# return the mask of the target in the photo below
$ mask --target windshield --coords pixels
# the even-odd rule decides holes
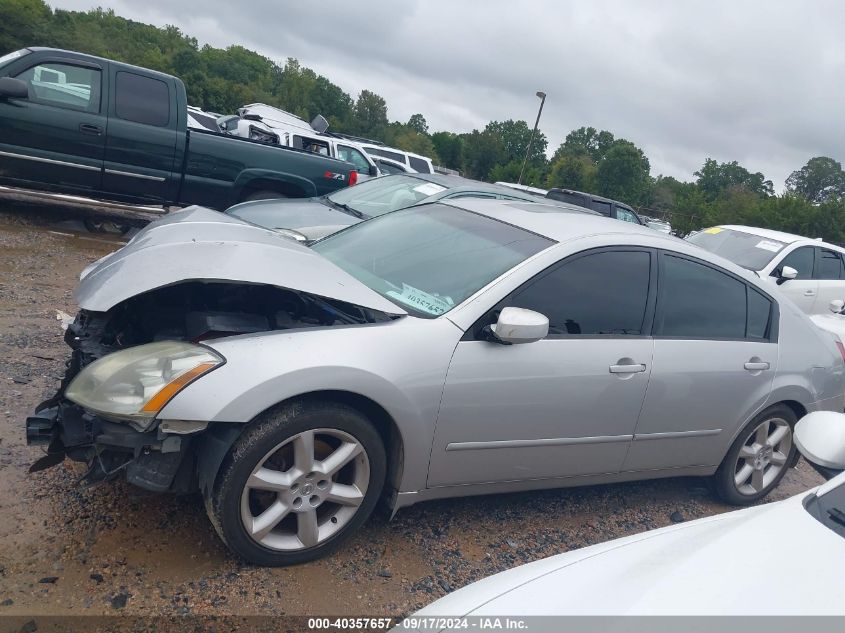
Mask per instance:
[[[786,243],[735,230],[718,227],[711,227],[685,239],[689,242],[695,244],[710,252],[721,256],[744,268],[754,271],[760,271],[785,247]]]
[[[447,312],[490,282],[529,257],[554,244],[552,240],[478,214],[439,204],[431,204],[400,211],[356,225],[314,244],[312,248],[367,286],[408,311],[422,317],[433,318]]]
[[[0,57],[0,67],[1,67],[21,57],[26,54],[31,52],[27,49],[22,49],[20,50],[14,51]]]
[[[444,186],[425,180],[405,175],[372,179],[360,184],[340,190],[327,197],[333,203],[345,206],[369,217],[377,216],[414,205],[429,197],[447,190]]]

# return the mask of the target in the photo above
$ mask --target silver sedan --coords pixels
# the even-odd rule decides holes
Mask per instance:
[[[413,207],[363,222],[308,247],[233,217],[196,207],[149,225],[121,250],[87,268],[75,296],[82,310],[66,337],[74,352],[63,387],[26,422],[31,443],[50,443],[48,455],[33,467],[41,469],[68,457],[90,463],[89,482],[122,473],[130,482],[154,490],[201,490],[215,529],[234,552],[257,565],[283,565],[314,559],[336,547],[363,524],[381,496],[395,509],[428,499],[685,475],[712,477],[719,495],[732,504],[750,504],[772,491],[796,458],[791,429],[810,410],[842,411],[845,363],[832,335],[819,329],[774,287],[725,260],[675,238],[613,220],[524,202],[464,200]]]

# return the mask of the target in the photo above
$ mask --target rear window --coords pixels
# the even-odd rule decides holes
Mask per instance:
[[[391,159],[399,162],[407,165],[406,157],[399,153],[386,150],[379,148],[375,148],[369,147],[365,150],[371,155],[376,155]],[[428,172],[427,168],[425,171]]]
[[[686,238],[688,242],[699,246],[712,253],[719,255],[748,270],[759,271],[766,267],[779,252],[787,245],[783,242],[736,230],[719,227],[712,227]]]
[[[116,73],[115,104],[115,113],[118,118],[142,124],[160,127],[167,127],[170,117],[170,94],[168,85],[163,81],[128,72],[123,71]]]

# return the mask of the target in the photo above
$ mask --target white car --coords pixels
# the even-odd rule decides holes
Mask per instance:
[[[767,615],[845,615],[845,602],[842,598],[842,562],[845,558],[845,472],[845,414],[819,411],[805,416],[796,426],[795,439],[800,450],[816,469],[832,479],[819,487],[783,501],[705,518],[603,543],[524,565],[469,585],[437,601],[410,617],[404,628],[423,617],[508,616],[517,618],[538,615]],[[559,620],[549,624],[560,627]]]
[[[761,277],[775,284],[807,314],[825,314],[831,301],[845,298],[845,249],[822,241],[782,232],[745,226],[723,225],[708,228],[686,238],[690,242],[727,259],[744,268],[754,271]]]

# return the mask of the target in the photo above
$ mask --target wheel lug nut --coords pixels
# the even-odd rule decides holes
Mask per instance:
[[[324,490],[328,488],[329,482],[326,480],[322,480],[317,483],[317,487],[322,490]]]
[[[321,502],[320,498],[316,495],[312,495],[309,499],[309,503],[314,507],[318,506]]]

